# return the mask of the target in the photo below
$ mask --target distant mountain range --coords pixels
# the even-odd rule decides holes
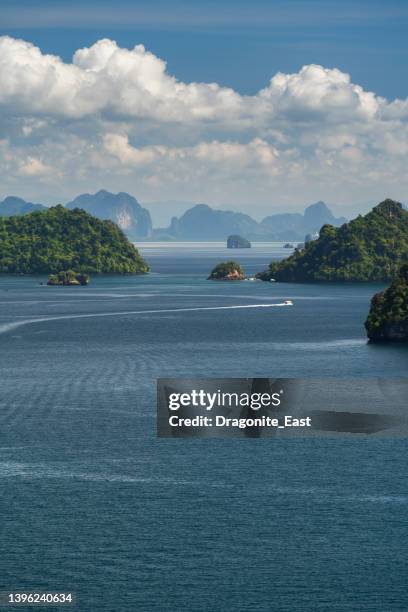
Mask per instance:
[[[281,241],[292,240],[297,241],[304,240],[306,234],[318,232],[323,224],[329,224],[339,227],[347,221],[345,217],[336,218],[324,202],[320,201],[307,207],[303,213],[290,213],[276,214],[266,217],[259,223],[248,215],[236,212],[216,210],[204,204],[199,204],[186,211],[180,218],[174,216],[168,228],[153,230],[153,236],[158,239],[191,240],[225,240],[229,234],[238,234],[250,240],[272,240]]]
[[[347,219],[343,217],[336,218],[328,207],[324,202],[320,201],[307,207],[303,214],[297,213],[287,213],[271,215],[262,220],[261,225],[269,233],[273,234],[277,240],[291,240],[304,239],[305,234],[312,234],[319,231],[324,224],[330,224],[337,227],[347,222]]]
[[[168,228],[153,229],[150,213],[132,196],[123,192],[115,194],[102,190],[94,194],[82,194],[64,206],[69,209],[80,208],[101,219],[109,219],[115,222],[126,234],[130,239],[198,241],[225,241],[230,234],[237,234],[249,240],[303,241],[306,234],[318,232],[324,223],[339,226],[346,222],[345,217],[336,218],[324,202],[318,202],[307,207],[303,213],[284,213],[267,216],[260,223],[248,215],[238,212],[220,210],[214,209],[205,204],[198,204],[189,209],[179,217],[173,217]],[[0,205],[0,216],[19,215],[46,209],[44,205],[31,203],[16,197],[7,197]]]
[[[198,204],[188,210],[179,218],[173,217],[169,228],[154,231],[154,235],[158,237],[167,237],[177,240],[190,240],[194,241],[207,240],[226,240],[230,234],[238,234],[246,237],[255,233],[258,227],[258,223],[248,215],[242,213],[229,211],[216,210],[205,204]]]
[[[46,207],[40,204],[36,204],[29,202],[17,197],[11,196],[7,196],[0,204],[0,216],[9,216],[26,214],[32,212],[39,210],[46,210]]]

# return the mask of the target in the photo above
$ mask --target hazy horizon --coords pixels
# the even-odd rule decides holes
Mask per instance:
[[[334,204],[319,198],[313,201],[303,203],[299,202],[287,207],[283,205],[273,204],[262,206],[255,206],[251,204],[218,203],[199,201],[142,201],[134,193],[126,192],[137,200],[140,205],[148,210],[151,216],[154,229],[163,228],[169,225],[172,217],[180,217],[189,209],[199,204],[206,204],[212,209],[242,213],[248,215],[259,222],[267,216],[285,213],[303,213],[307,207],[317,202],[322,201],[327,205],[334,215],[338,217],[342,216],[351,219],[360,214],[364,214],[388,196],[386,196],[374,202],[359,205],[351,204]],[[14,197],[21,198],[31,203],[40,204],[50,207],[59,204],[66,204],[82,194],[76,192],[73,197],[55,199],[47,197],[47,201],[38,198],[26,197],[16,194],[10,194],[0,195],[0,203],[7,197]],[[93,194],[105,189],[101,188],[94,191],[84,191],[83,193]],[[254,210],[258,211],[257,215]]]
[[[360,214],[364,214],[385,198],[381,198],[378,202],[364,204],[359,207],[353,204],[348,205],[334,204],[319,198],[313,201],[304,203],[295,203],[291,208],[277,205],[271,205],[256,209],[264,212],[254,213],[254,207],[250,205],[236,205],[229,203],[223,203],[217,204],[206,202],[177,202],[175,207],[167,209],[167,202],[138,202],[143,206],[147,208],[151,214],[154,227],[161,227],[158,223],[164,221],[166,226],[173,216],[180,216],[188,209],[198,204],[206,204],[214,209],[226,211],[239,212],[248,215],[259,222],[267,216],[276,214],[289,213],[303,213],[307,207],[319,201],[324,201],[336,217],[344,216],[350,219]],[[173,214],[169,214],[171,209]]]

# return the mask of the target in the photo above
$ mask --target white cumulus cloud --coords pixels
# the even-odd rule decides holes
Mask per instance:
[[[130,49],[121,48],[112,40],[104,39],[87,48],[77,49],[70,64],[53,55],[46,54],[29,42],[4,36],[0,40],[0,167],[3,195],[12,190],[38,200],[51,183],[66,198],[83,189],[91,190],[101,187],[130,190],[142,199],[179,198],[260,205],[266,213],[274,203],[287,204],[321,198],[346,202],[376,201],[387,195],[403,199],[407,184],[405,168],[408,151],[408,101],[385,99],[365,90],[342,71],[317,65],[304,66],[294,74],[274,74],[267,86],[250,97],[216,83],[182,82],[168,72],[165,62],[139,44]]]

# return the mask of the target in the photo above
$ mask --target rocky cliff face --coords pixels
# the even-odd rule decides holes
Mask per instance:
[[[313,233],[318,232],[323,225],[328,224],[338,227],[347,222],[347,219],[343,217],[336,218],[328,207],[324,202],[320,201],[309,206],[305,209],[303,217],[304,221],[304,225],[307,233]]]
[[[128,194],[123,192],[115,194],[102,190],[95,194],[84,194],[79,196],[65,206],[70,209],[80,208],[101,219],[109,219],[113,221],[132,239],[149,238],[152,234],[152,224],[149,212],[138,203],[136,199]]]

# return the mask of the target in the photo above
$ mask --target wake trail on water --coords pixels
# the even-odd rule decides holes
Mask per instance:
[[[16,321],[0,325],[0,334],[3,334],[23,326],[50,321],[68,320],[101,317],[109,317],[134,315],[153,314],[204,311],[239,309],[270,308],[277,307],[285,307],[290,305],[283,303],[266,304],[261,304],[234,305],[226,306],[192,307],[185,308],[169,309],[140,310],[134,311],[106,312],[102,313],[77,314],[69,315],[59,315],[46,317],[26,319],[20,321]]]

